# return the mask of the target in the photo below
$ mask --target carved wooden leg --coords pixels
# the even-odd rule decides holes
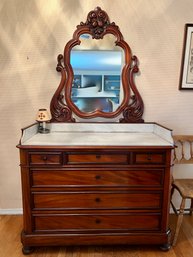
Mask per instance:
[[[190,205],[191,210],[190,210],[189,214],[192,215],[193,209],[193,199],[191,199],[191,207]]]
[[[176,228],[174,236],[173,243],[172,245],[175,246],[179,232],[182,222],[183,218],[185,203],[185,198],[182,198],[182,199],[179,212],[177,221]]]
[[[23,254],[26,255],[31,254],[34,250],[34,248],[29,246],[23,246],[22,251]]]

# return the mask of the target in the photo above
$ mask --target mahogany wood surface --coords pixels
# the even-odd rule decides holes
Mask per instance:
[[[161,186],[163,183],[164,170],[155,168],[151,169],[144,169],[142,170],[134,168],[128,172],[128,170],[120,168],[117,170],[110,170],[109,168],[101,170],[101,168],[97,168],[94,170],[90,170],[90,168],[78,169],[57,170],[53,171],[49,169],[44,169],[39,168],[35,169],[32,169],[32,183],[34,187],[39,187],[39,188],[47,186],[51,187],[56,186],[84,186],[91,187],[95,186],[100,187],[105,187],[109,186],[115,188],[133,186]]]
[[[77,246],[53,246],[55,247],[47,246],[39,247],[32,249],[35,251],[29,256],[40,257],[96,257],[192,257],[193,247],[193,238],[192,234],[193,226],[193,216],[188,215],[184,215],[184,218],[176,246],[171,248],[169,252],[162,252],[157,246],[149,245],[118,245],[112,244],[108,246],[103,245]],[[21,215],[0,215],[0,256],[3,257],[13,256],[14,257],[22,257],[23,255],[21,251],[20,233],[18,233],[22,228],[23,224]],[[173,233],[176,222],[176,215],[170,215],[170,226],[172,230],[172,239],[173,237]]]
[[[140,244],[163,245],[169,247],[170,243],[170,230],[168,225],[170,186],[170,167],[171,147],[157,149],[152,147],[144,149],[139,147],[136,149],[132,147],[127,149],[111,150],[105,151],[105,147],[96,150],[78,149],[78,147],[74,150],[59,149],[49,146],[46,150],[40,146],[34,149],[29,146],[26,148],[20,148],[21,162],[21,169],[23,200],[24,216],[24,225],[21,239],[24,247],[24,252],[28,252],[31,247],[43,246],[66,245],[113,244]]]

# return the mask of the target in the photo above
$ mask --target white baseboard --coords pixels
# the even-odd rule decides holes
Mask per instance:
[[[23,214],[23,209],[19,208],[21,209],[0,209],[0,215],[19,215]]]
[[[0,215],[22,215],[23,213],[23,209],[22,208],[20,209],[0,209]],[[170,214],[174,213],[173,209],[171,207],[170,210]]]

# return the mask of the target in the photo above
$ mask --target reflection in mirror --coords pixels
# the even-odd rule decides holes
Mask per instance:
[[[115,37],[112,35],[106,35],[103,39],[103,41],[98,40],[94,40],[87,34],[82,34],[80,40],[81,38],[81,44],[73,48],[71,52],[70,59],[74,75],[71,94],[71,98],[73,102],[77,107],[77,108],[83,112],[92,112],[98,110],[105,112],[114,112],[118,107],[121,103],[123,96],[121,78],[121,74],[122,68],[124,64],[124,59],[123,52],[121,48],[115,45]]]

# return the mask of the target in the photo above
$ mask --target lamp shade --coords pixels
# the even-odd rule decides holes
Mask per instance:
[[[49,113],[48,113],[47,109],[39,109],[38,112],[36,119],[36,121],[42,122],[47,121],[51,120],[50,119]]]

